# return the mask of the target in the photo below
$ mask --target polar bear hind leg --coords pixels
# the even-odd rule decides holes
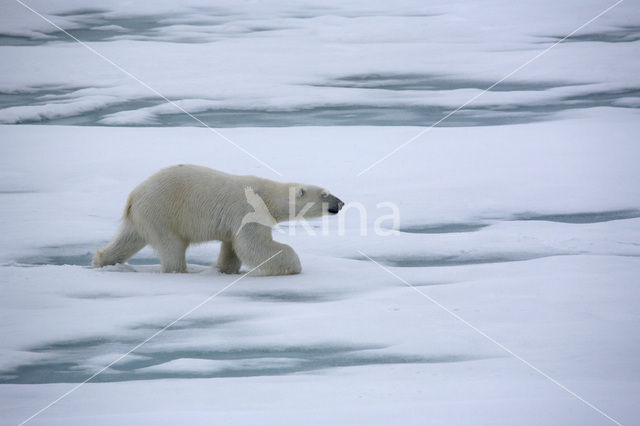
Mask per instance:
[[[124,220],[117,234],[109,244],[102,250],[97,250],[93,258],[92,263],[92,267],[100,267],[124,262],[144,247],[146,244],[145,240],[138,234],[132,225],[128,220]]]
[[[221,245],[220,253],[217,262],[217,268],[221,273],[230,274],[235,274],[239,272],[241,265],[241,261],[238,257],[233,248],[232,243],[227,241],[223,241]]]

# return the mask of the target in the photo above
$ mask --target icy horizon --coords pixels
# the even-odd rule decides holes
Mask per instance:
[[[636,424],[640,391],[637,330],[640,323],[640,167],[640,9],[636,1],[542,1],[364,2],[162,0],[148,4],[114,0],[94,4],[82,0],[24,1],[42,17],[13,0],[0,5],[0,233],[1,340],[0,367],[0,424],[62,425],[259,424],[354,424],[531,425]],[[125,264],[91,269],[91,256],[115,235],[130,190],[157,170],[176,164],[198,164],[230,173],[320,185],[348,204],[326,224],[311,221],[312,233],[290,222],[272,237],[293,247],[302,261],[302,274],[280,278],[219,274],[213,265],[221,247],[217,241],[190,247],[186,274],[162,274],[156,254],[147,246]],[[400,220],[395,232],[377,233],[382,202],[397,206]],[[86,44],[82,46],[46,19]]]

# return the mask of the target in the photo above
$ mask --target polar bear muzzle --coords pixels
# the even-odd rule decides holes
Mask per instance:
[[[329,195],[328,200],[328,212],[332,214],[337,214],[341,209],[344,205],[344,202],[332,195]]]

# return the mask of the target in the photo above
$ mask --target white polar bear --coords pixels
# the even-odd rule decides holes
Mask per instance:
[[[214,240],[222,242],[217,264],[218,270],[223,273],[238,273],[242,263],[255,270],[253,275],[273,275],[296,274],[302,270],[298,256],[290,246],[273,241],[271,228],[275,223],[302,217],[309,218],[338,213],[344,203],[323,188],[295,183],[281,183],[253,176],[232,175],[197,165],[178,165],[161,170],[143,182],[132,191],[127,202],[121,226],[116,236],[103,250],[98,250],[93,258],[93,268],[124,262],[148,244],[154,248],[160,258],[163,272],[186,272],[185,252],[189,244]]]

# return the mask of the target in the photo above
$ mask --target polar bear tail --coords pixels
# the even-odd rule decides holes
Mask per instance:
[[[125,212],[125,217],[116,236],[112,240],[103,250],[97,250],[92,261],[92,266],[96,268],[119,263],[123,263],[146,245],[146,242],[138,233],[130,222]]]

